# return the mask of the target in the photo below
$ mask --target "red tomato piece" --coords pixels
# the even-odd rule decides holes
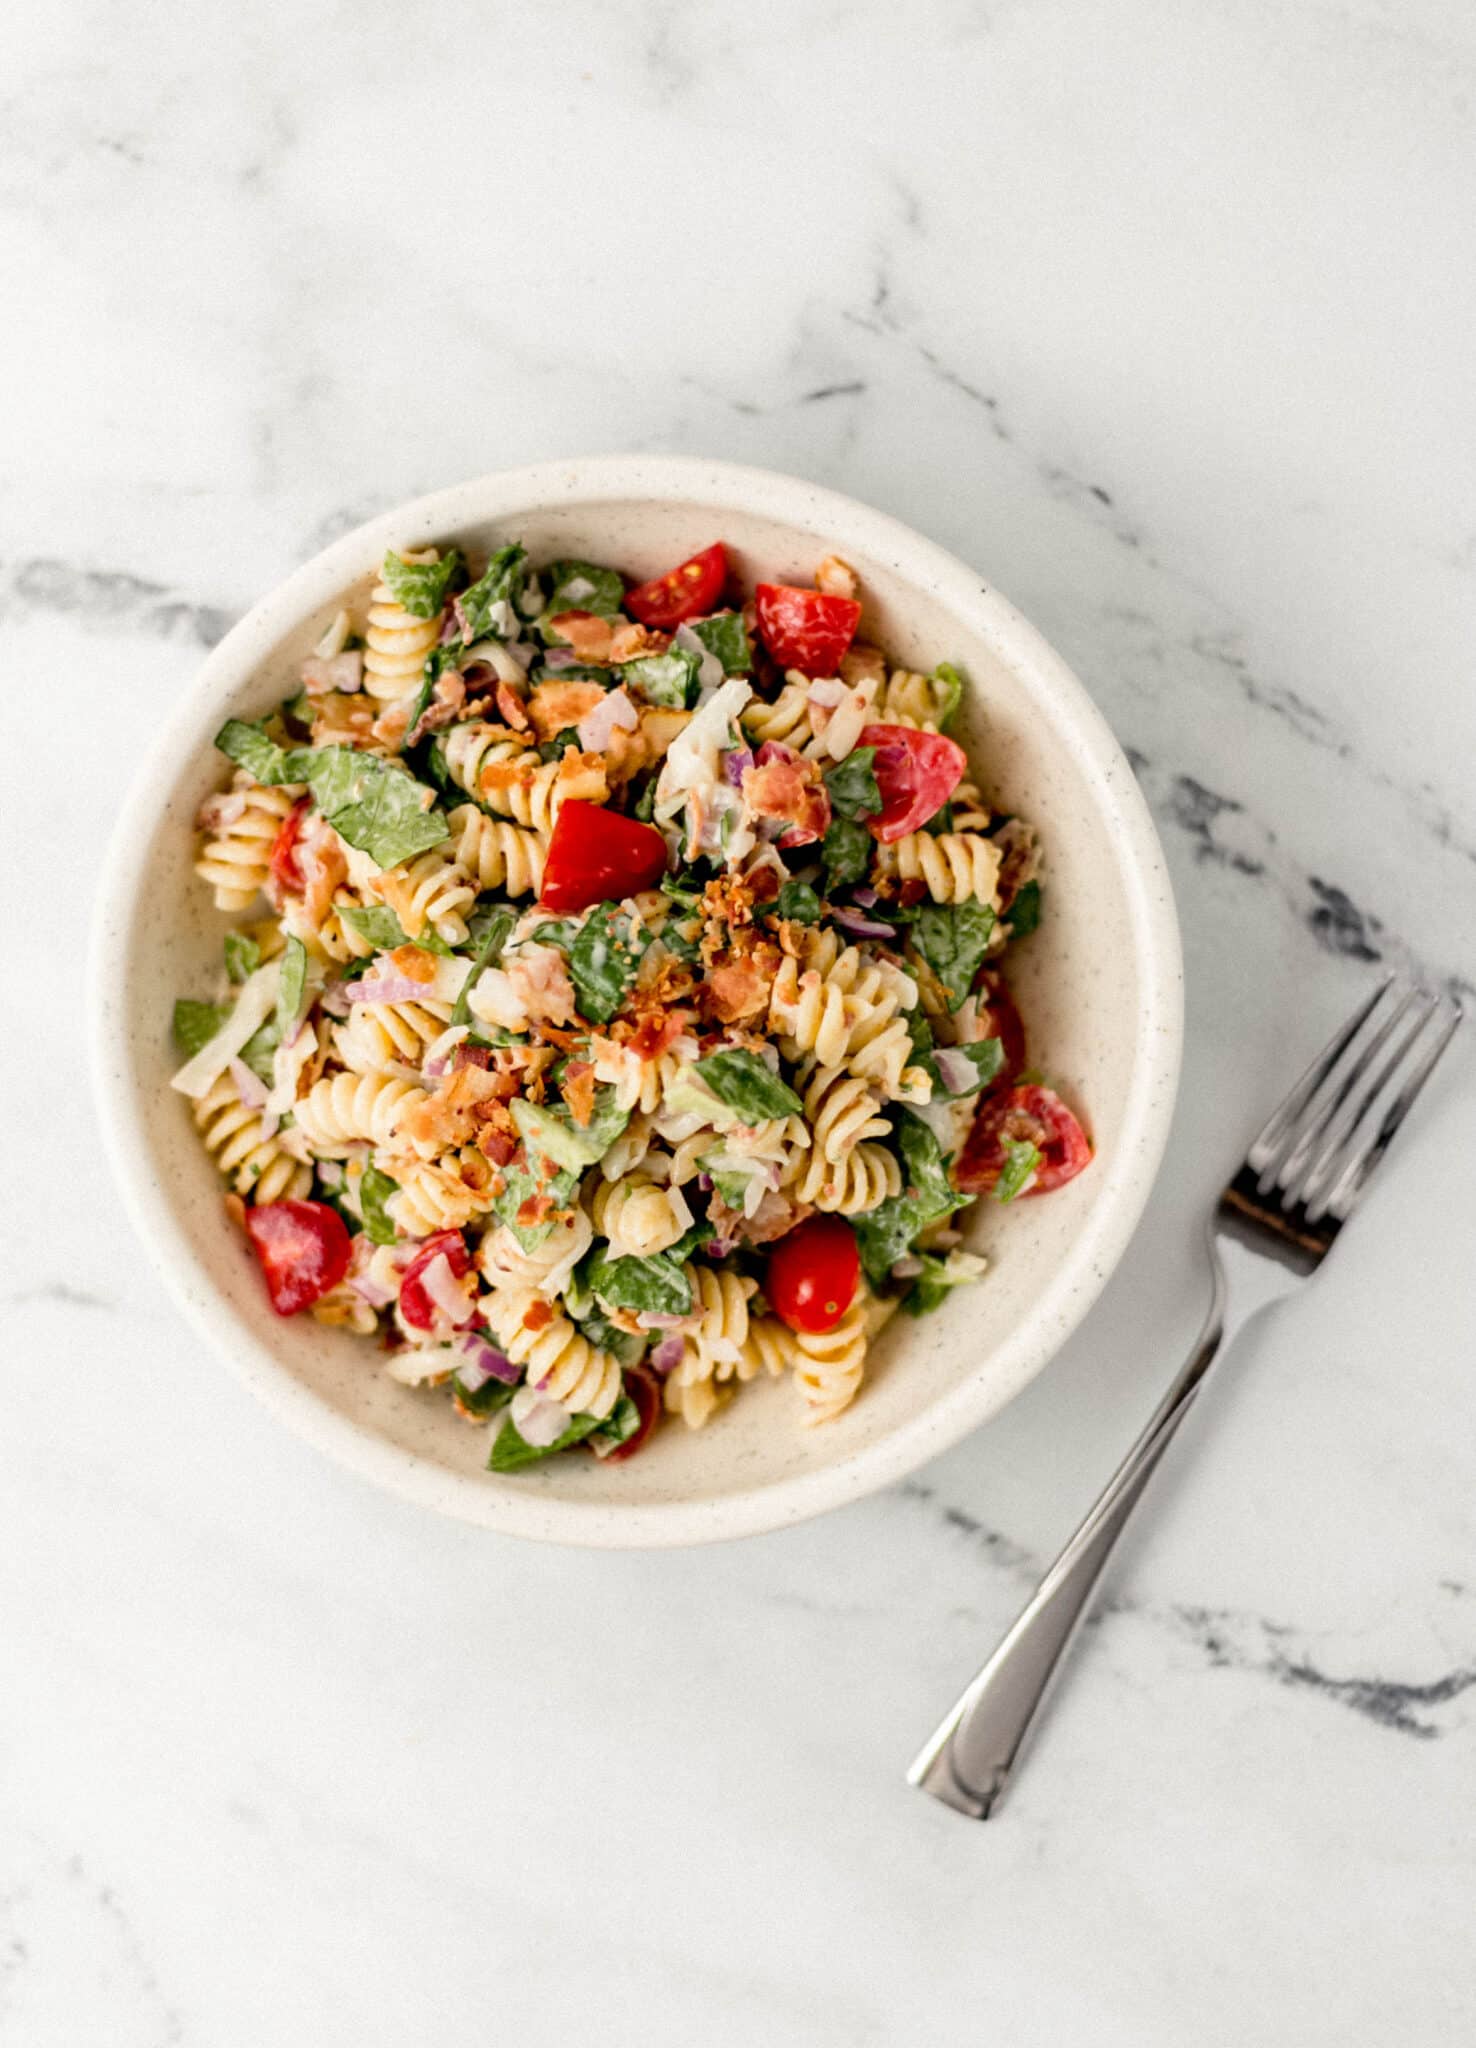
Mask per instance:
[[[270,872],[282,889],[298,893],[303,891],[305,884],[296,857],[297,843],[310,806],[310,797],[304,796],[297,801],[283,822],[274,840],[270,856]]]
[[[988,1086],[988,1092],[997,1093],[1012,1087],[1027,1064],[1026,1042],[1023,1022],[1007,982],[999,969],[983,967],[976,978],[975,986],[986,1025],[985,1035],[999,1039],[1003,1050],[1003,1063],[999,1073]]]
[[[351,1254],[351,1239],[342,1218],[328,1204],[306,1200],[288,1200],[246,1208],[245,1227],[262,1270],[273,1309],[283,1317],[301,1311],[337,1285],[347,1272]]]
[[[852,1304],[860,1278],[859,1253],[853,1227],[840,1215],[821,1213],[812,1215],[770,1248],[765,1289],[774,1312],[794,1331],[818,1334],[836,1327]]]
[[[662,1396],[658,1380],[650,1369],[640,1363],[623,1368],[623,1389],[637,1407],[639,1420],[636,1430],[624,1442],[605,1453],[603,1462],[612,1463],[630,1458],[640,1450],[655,1428],[662,1412]]]
[[[963,749],[949,737],[898,725],[874,724],[863,728],[857,745],[877,748],[874,770],[882,800],[882,813],[865,821],[873,836],[885,843],[892,843],[919,829],[948,801],[961,779],[968,763]]]
[[[436,1257],[445,1255],[454,1279],[461,1280],[470,1269],[471,1261],[460,1232],[446,1229],[427,1239],[405,1268],[401,1278],[399,1304],[404,1321],[417,1330],[430,1333],[436,1326],[439,1313],[423,1282],[422,1275]],[[465,1316],[453,1325],[457,1328],[467,1328],[476,1318],[476,1305],[468,1300]]]
[[[667,869],[667,845],[659,830],[587,800],[569,799],[561,806],[550,837],[541,900],[550,910],[573,914],[603,900],[618,901],[655,885]]]
[[[699,617],[714,609],[728,579],[728,561],[723,543],[717,542],[666,574],[636,586],[625,594],[624,609],[640,623],[655,629],[669,629],[690,618]]]
[[[755,605],[758,632],[775,661],[783,668],[794,668],[811,677],[831,677],[854,637],[862,608],[857,600],[798,587],[760,583],[756,588]]]
[[[1027,1141],[1042,1154],[1033,1184],[1025,1192],[1031,1196],[1053,1191],[1078,1175],[1089,1164],[1092,1154],[1091,1144],[1076,1117],[1053,1090],[1039,1085],[1022,1085],[988,1095],[981,1102],[953,1176],[961,1192],[984,1194],[995,1186],[1006,1163],[1006,1141]]]

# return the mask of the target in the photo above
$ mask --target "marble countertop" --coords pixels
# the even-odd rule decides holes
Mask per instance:
[[[12,889],[6,1008],[21,1054],[6,1073],[0,1548],[0,2040],[26,2048],[501,2042],[928,2044],[1436,2043],[1469,2034],[1476,2008],[1469,1907],[1476,1879],[1476,1322],[1471,1285],[1476,1032],[1468,1030],[1323,1279],[1249,1339],[1174,1452],[1008,1806],[979,1828],[907,1790],[902,1768],[1096,1491],[1189,1341],[1206,1293],[1196,1220],[1261,1109],[1386,962],[1466,988],[1476,979],[1476,385],[1472,384],[1476,27],[1458,0],[1174,6],[1029,0],[336,9],[36,9],[8,29],[0,202],[9,296],[0,592],[10,736],[0,777]],[[100,1160],[83,1072],[82,944],[109,823],[153,726],[230,620],[330,535],[419,490],[519,461],[612,448],[708,452],[805,473],[896,512],[982,568],[1072,660],[1135,758],[1172,862],[1189,964],[1183,1098],[1161,1183],[1124,1265],[1075,1341],[1004,1417],[903,1486],[795,1532],[695,1554],[586,1556],[500,1541],[385,1499],[286,1435],[192,1339],[148,1272]]]

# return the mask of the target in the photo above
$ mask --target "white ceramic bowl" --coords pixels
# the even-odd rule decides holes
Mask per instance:
[[[617,457],[527,467],[439,492],[380,517],[329,547],[254,608],[215,649],[166,728],[123,810],[104,870],[94,940],[95,1083],[103,1130],[139,1232],[191,1323],[295,1429],[360,1472],[429,1507],[524,1536],[600,1546],[684,1544],[766,1530],[844,1503],[899,1478],[991,1416],[1037,1373],[1085,1313],[1128,1243],[1158,1165],[1173,1105],[1182,1036],[1181,958],[1171,892],[1154,829],[1128,763],[1080,683],[1021,616],[974,571],[900,524],[851,500],[787,476],[697,459]],[[486,1432],[461,1422],[441,1394],[404,1390],[382,1373],[373,1343],[270,1312],[249,1248],[222,1215],[219,1184],[170,1077],[172,997],[210,990],[226,925],[192,872],[194,810],[224,769],[210,741],[228,715],[258,716],[293,688],[297,664],[341,600],[363,594],[384,551],[457,538],[474,553],[518,536],[537,558],[579,554],[648,577],[721,536],[747,579],[808,581],[819,556],[838,551],[862,577],[867,633],[901,661],[928,670],[945,657],[963,665],[973,681],[960,731],[995,801],[1037,823],[1045,849],[1046,917],[1011,966],[1032,1055],[1083,1112],[1098,1148],[1089,1171],[1050,1199],[976,1208],[970,1240],[990,1253],[992,1271],[925,1320],[896,1317],[877,1345],[862,1398],[836,1423],[807,1430],[787,1383],[755,1384],[699,1434],[672,1423],[629,1463],[566,1456],[515,1479],[485,1471]]]

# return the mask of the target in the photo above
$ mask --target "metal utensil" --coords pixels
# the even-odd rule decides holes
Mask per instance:
[[[1103,1492],[994,1653],[908,1770],[909,1781],[969,1817],[987,1819],[997,1803],[1119,1535],[1159,1460],[1188,1412],[1216,1356],[1260,1310],[1282,1297],[1319,1266],[1463,1018],[1459,1002],[1420,989],[1390,975],[1333,1038],[1251,1143],[1244,1162],[1221,1195],[1207,1229],[1214,1285],[1209,1314],[1191,1355]]]

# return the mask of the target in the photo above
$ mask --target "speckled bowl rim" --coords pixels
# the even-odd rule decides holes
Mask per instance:
[[[160,733],[121,810],[102,870],[91,948],[91,1047],[95,1097],[105,1144],[134,1224],[162,1279],[194,1328],[293,1430],[356,1472],[425,1507],[518,1536],[590,1547],[666,1547],[756,1534],[809,1518],[896,1482],[997,1413],[1038,1373],[1087,1313],[1121,1257],[1141,1215],[1162,1157],[1174,1106],[1183,1038],[1182,954],[1171,888],[1155,827],[1126,758],[1082,684],[1027,620],[973,569],[899,521],[848,497],[781,473],[703,458],[639,455],[566,460],[519,467],[438,491],[382,513],[327,547],[252,608],[214,649]],[[973,1376],[880,1440],[825,1468],[706,1500],[626,1505],[561,1500],[491,1488],[386,1442],[328,1406],[239,1321],[190,1245],[153,1163],[150,1135],[134,1089],[116,1084],[133,1066],[128,1033],[129,934],[147,874],[135,851],[150,839],[158,796],[200,747],[202,725],[230,715],[268,647],[359,579],[366,564],[410,533],[452,533],[473,522],[624,497],[734,509],[812,529],[837,551],[884,557],[921,594],[966,616],[1015,672],[1025,693],[1044,699],[1103,808],[1118,855],[1142,994],[1132,1075],[1114,1163],[1057,1273],[991,1358],[988,1376]]]

